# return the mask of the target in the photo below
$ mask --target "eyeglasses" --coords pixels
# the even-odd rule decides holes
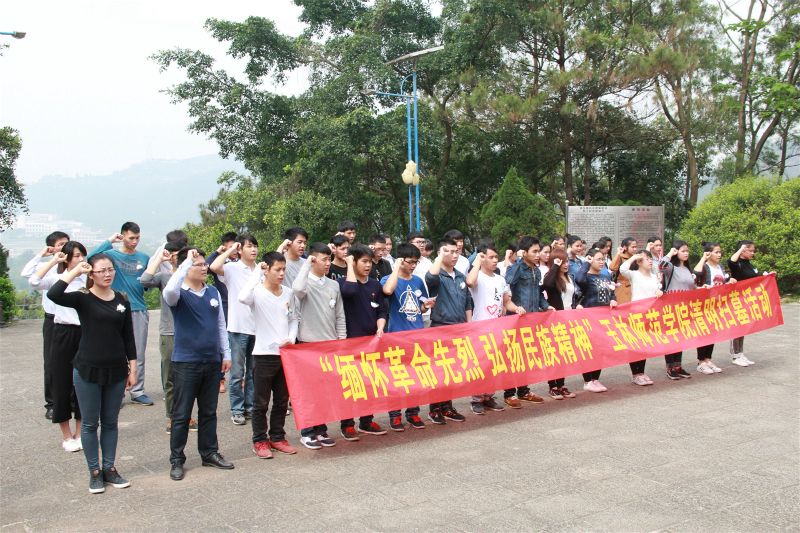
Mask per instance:
[[[115,272],[115,268],[104,268],[106,269],[97,270],[93,270],[92,273],[96,274],[107,275],[113,274]]]
[[[419,260],[413,260],[405,259],[404,257],[403,261],[408,264],[411,265],[415,265],[419,263]]]

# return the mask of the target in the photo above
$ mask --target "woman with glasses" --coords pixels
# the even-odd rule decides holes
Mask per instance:
[[[115,274],[113,263],[107,255],[100,253],[66,271],[48,291],[48,297],[58,305],[76,309],[80,321],[81,335],[77,352],[73,361],[73,382],[82,413],[81,440],[90,472],[89,493],[103,493],[106,482],[117,488],[130,487],[130,482],[121,477],[114,466],[118,437],[118,418],[124,391],[136,383],[136,356],[130,303],[124,295],[111,289]],[[66,293],[68,285],[81,275],[88,275],[87,289]],[[100,447],[103,454],[101,470]],[[100,436],[98,444],[98,424],[100,428]]]

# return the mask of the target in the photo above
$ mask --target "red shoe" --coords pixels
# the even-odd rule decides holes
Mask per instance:
[[[345,440],[352,441],[356,441],[361,440],[357,432],[353,426],[348,426],[341,429],[341,434]]]
[[[265,441],[262,441],[253,443],[253,452],[261,459],[271,459],[273,456],[270,450],[269,442]]]
[[[400,416],[395,416],[397,417],[391,417],[390,422],[390,428],[394,431],[400,432],[404,431],[404,425]]]
[[[387,433],[386,429],[381,428],[381,426],[375,422],[370,422],[368,426],[363,426],[359,425],[358,432],[370,434],[375,435],[383,435]]]
[[[269,447],[272,449],[285,454],[296,454],[297,450],[290,445],[285,439],[281,441],[269,441]]]

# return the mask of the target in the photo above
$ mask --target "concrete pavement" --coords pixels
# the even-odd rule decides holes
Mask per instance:
[[[131,488],[90,496],[83,453],[68,454],[60,448],[60,431],[42,415],[40,321],[22,321],[0,331],[0,410],[1,436],[0,525],[3,531],[249,531],[254,530],[347,531],[796,531],[800,530],[800,354],[799,345],[800,304],[783,306],[785,325],[745,339],[746,354],[758,364],[744,369],[731,364],[726,343],[717,345],[714,360],[725,372],[707,377],[695,372],[693,349],[683,357],[693,379],[672,382],[665,377],[663,358],[649,359],[646,369],[656,383],[651,387],[633,387],[627,365],[604,370],[602,380],[610,389],[604,394],[583,393],[579,375],[566,378],[578,397],[475,417],[463,399],[455,403],[468,421],[379,436],[364,436],[356,443],[337,438],[337,447],[315,451],[300,447],[292,418],[287,419],[290,442],[299,448],[299,454],[259,461],[250,450],[250,427],[230,423],[227,394],[220,396],[219,433],[221,452],[237,466],[232,472],[200,467],[195,434],[190,434],[186,478],[179,483],[169,480],[168,444],[159,374],[157,313],[152,313],[147,356],[146,392],[157,402],[152,408],[126,404],[121,413],[117,467],[132,483]],[[537,384],[533,390],[544,396],[547,384]],[[331,425],[331,434],[339,438],[338,425]],[[386,426],[385,412],[376,419]]]

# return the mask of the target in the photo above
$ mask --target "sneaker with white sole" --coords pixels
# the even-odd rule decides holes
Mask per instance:
[[[65,451],[70,452],[77,452],[82,449],[80,445],[76,439],[69,438],[62,441],[62,447]]]
[[[317,450],[322,449],[322,445],[316,437],[302,436],[300,439],[300,443],[309,449],[313,450]]]
[[[706,362],[708,367],[711,368],[714,373],[721,373],[722,369],[716,365],[711,360],[707,360]]]
[[[736,356],[732,357],[732,363],[738,366],[746,367],[750,365],[749,361],[742,355],[738,355],[740,356]]]
[[[739,356],[744,359],[745,362],[749,365],[754,365],[755,363],[755,362],[746,357],[743,353],[742,355]]]
[[[639,386],[647,386],[653,384],[643,375],[645,374],[635,374],[632,379],[632,383]]]
[[[324,447],[332,447],[336,445],[336,441],[332,438],[326,433],[322,433],[316,437],[317,441]]]
[[[593,380],[584,384],[584,390],[589,392],[600,393],[607,391],[607,388],[604,386],[597,380]]]
[[[697,371],[702,374],[709,375],[714,373],[714,371],[709,365],[706,361],[702,361],[698,363],[697,367]]]

